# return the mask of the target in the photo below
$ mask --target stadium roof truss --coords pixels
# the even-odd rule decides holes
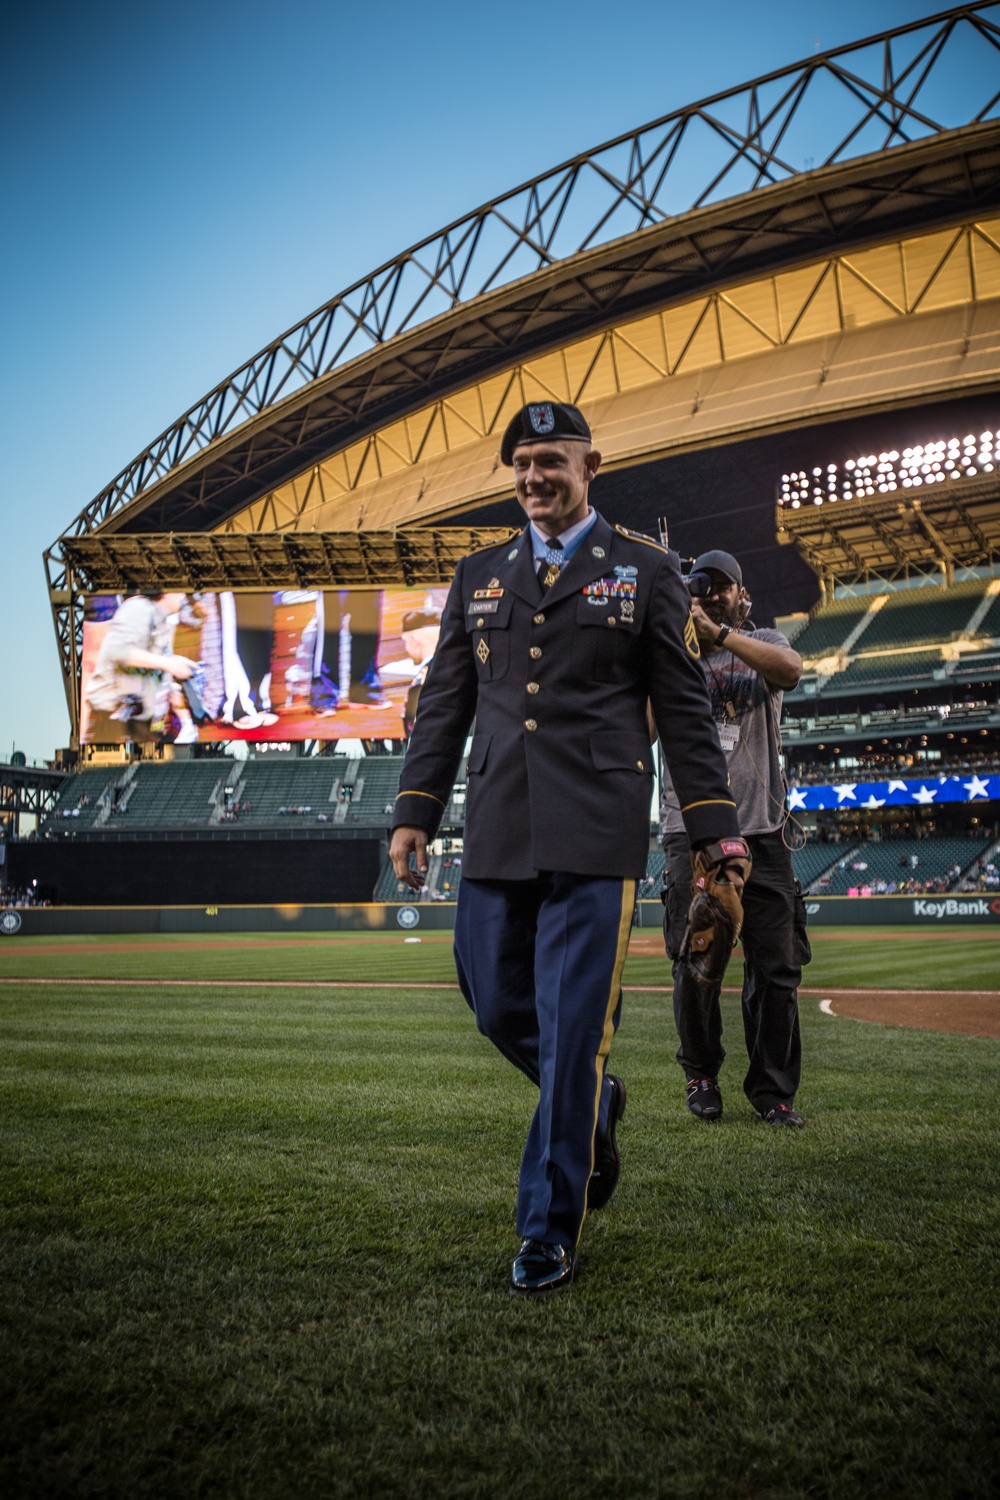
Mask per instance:
[[[823,343],[817,386],[838,395],[828,376],[831,359],[879,317],[904,329],[949,311],[963,348],[966,389],[996,376],[996,337],[983,309],[1000,299],[1000,67],[1000,4],[980,0],[805,60],[672,113],[543,173],[405,251],[280,336],[181,416],[90,502],[45,557],[74,733],[83,590],[96,579],[151,577],[170,560],[190,565],[177,582],[270,575],[263,537],[280,529],[288,581],[339,562],[341,541],[305,543],[307,535],[372,528],[397,537],[506,486],[497,471],[497,431],[506,413],[537,392],[601,402],[601,445],[612,462],[628,462],[682,442],[703,443],[780,421],[782,392],[774,385],[770,409],[733,411],[712,430],[679,421],[706,412],[706,374],[718,418],[726,365],[748,355],[782,354],[790,370],[795,346]],[[844,387],[840,410],[871,399]],[[896,364],[913,361],[902,334]]]
[[[849,590],[876,579],[888,582],[930,576],[952,582],[958,569],[994,569],[1000,562],[1000,472],[922,490],[919,494],[904,491],[792,510],[780,505],[777,511],[778,541],[795,545],[820,578],[827,598],[839,587]]]
[[[65,544],[67,566],[71,568],[78,587],[85,593],[179,588],[205,590],[415,586],[449,583],[459,560],[467,553],[518,534],[507,529],[414,527],[400,532],[369,531],[312,533],[270,532],[137,536],[126,533],[69,538]]]

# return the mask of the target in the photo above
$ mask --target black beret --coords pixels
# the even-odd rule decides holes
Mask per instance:
[[[573,405],[551,402],[534,402],[526,405],[513,417],[503,434],[500,450],[501,463],[512,467],[515,448],[523,443],[533,443],[549,438],[591,441],[591,431],[581,412]]]

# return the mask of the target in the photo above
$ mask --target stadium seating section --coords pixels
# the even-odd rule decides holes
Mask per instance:
[[[993,644],[1000,629],[1000,595],[993,597],[980,621],[975,618],[986,602],[989,579],[974,579],[949,587],[927,585],[884,594],[837,599],[819,606],[793,642],[806,664],[805,680],[814,676],[821,661],[828,676],[820,684],[825,694],[869,690],[895,683],[910,684],[994,671],[997,665]],[[959,639],[982,642],[982,651],[964,651],[959,664],[949,660],[940,648]],[[840,671],[829,673],[829,658],[850,652]],[[800,687],[796,696],[806,695]]]
[[[41,831],[51,837],[90,830],[158,829],[169,830],[220,827],[232,822],[246,828],[280,828],[293,834],[298,826],[324,824],[345,827],[385,827],[398,789],[402,756],[371,756],[355,760],[335,756],[281,760],[260,759],[239,761],[221,757],[191,762],[140,762],[124,768],[87,768],[68,779],[56,804],[43,821]]]
[[[976,633],[979,636],[996,639],[1000,634],[1000,592],[994,597],[983,618]]]
[[[876,683],[909,682],[932,679],[935,671],[943,672],[944,664],[940,651],[936,650],[900,653],[894,652],[857,656],[845,671],[837,675],[835,681],[838,690]]]
[[[811,884],[842,857],[843,850],[840,846],[817,842],[810,842],[800,849],[794,850],[792,856],[794,873],[801,885],[803,890],[807,890]]]
[[[885,605],[873,617],[858,640],[857,647],[865,651],[915,645],[935,641],[947,641],[965,629],[985,591],[986,583],[983,579],[949,588],[927,587],[890,594]]]
[[[894,839],[868,841],[847,849],[839,848],[834,866],[810,882],[814,894],[844,895],[853,889],[869,888],[879,879],[888,883],[921,882],[948,880],[948,886],[956,885],[960,877],[948,878],[956,864],[964,875],[989,846],[991,840],[953,839]]]
[[[871,596],[853,596],[834,600],[817,608],[807,624],[794,640],[794,648],[807,660],[822,657],[835,651],[856,627],[871,605]]]

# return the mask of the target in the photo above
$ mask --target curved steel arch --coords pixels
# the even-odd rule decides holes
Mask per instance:
[[[995,66],[1000,56],[1000,26],[985,13],[1000,15],[998,0],[978,0],[815,56],[692,104],[582,154],[484,205],[399,255],[289,329],[195,404],[141,453],[77,517],[67,535],[83,535],[108,524],[132,503],[193,462],[327,376],[449,311],[598,248],[687,214],[802,177],[791,156],[805,142],[824,155],[804,162],[809,174],[873,153],[883,153],[998,118],[999,89],[977,104],[966,87],[959,91],[965,119],[945,122],[932,113],[934,89],[953,66],[948,46],[960,40],[978,50],[956,60],[966,71],[977,54]],[[58,543],[48,560],[58,568]]]

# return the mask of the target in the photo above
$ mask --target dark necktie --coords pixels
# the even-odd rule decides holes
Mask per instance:
[[[548,590],[558,578],[565,558],[562,543],[557,539],[549,539],[544,556],[539,562],[538,569],[538,577],[543,589]]]

